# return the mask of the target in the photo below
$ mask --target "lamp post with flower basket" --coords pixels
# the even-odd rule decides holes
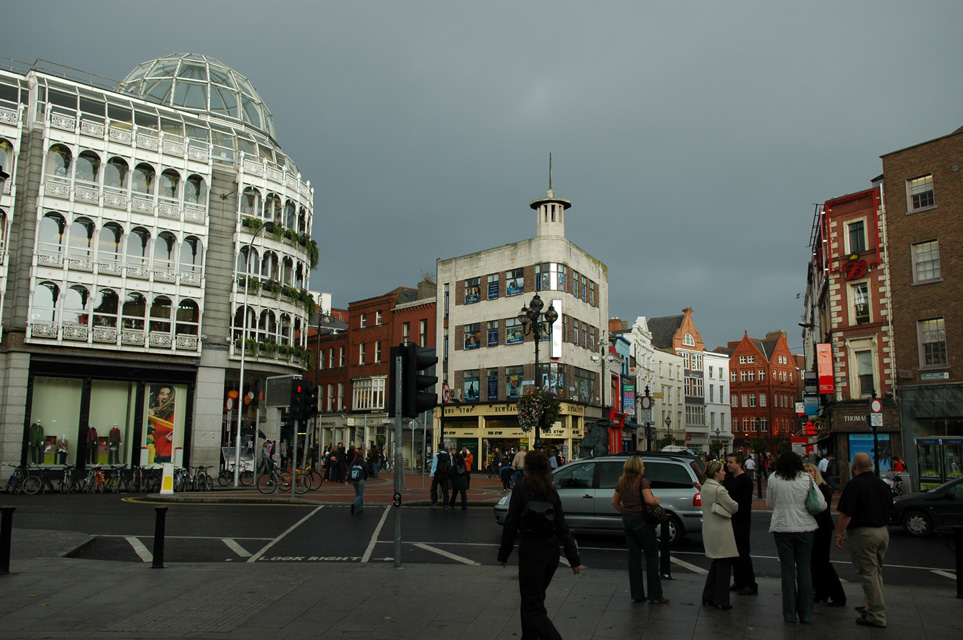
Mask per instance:
[[[549,305],[548,309],[542,314],[544,304],[537,292],[527,306],[523,306],[518,315],[526,335],[532,334],[535,342],[535,390],[542,399],[546,394],[558,401],[557,395],[550,393],[543,393],[539,373],[539,349],[542,338],[551,334],[553,324],[558,318],[558,314],[553,305]],[[550,423],[545,423],[545,415],[539,414],[539,419],[532,423],[528,421],[529,428],[534,427],[535,431],[534,448],[541,449],[540,429],[543,424],[553,424],[557,416],[557,411]],[[523,423],[522,412],[522,403],[520,398],[519,407],[519,419],[523,429],[527,429]],[[539,402],[537,406],[543,406]]]

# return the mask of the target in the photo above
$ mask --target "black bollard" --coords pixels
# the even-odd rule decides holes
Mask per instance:
[[[156,514],[155,527],[153,557],[152,569],[164,568],[164,541],[165,523],[167,507],[155,507]]]
[[[660,538],[660,572],[662,579],[671,580],[670,555],[670,542],[669,521],[667,520],[661,523]]]
[[[957,598],[963,598],[963,526],[954,526],[953,529],[955,537],[956,568],[957,582]]]
[[[12,517],[16,507],[0,507],[0,538],[0,574],[9,574],[10,562],[10,556],[12,540]]]

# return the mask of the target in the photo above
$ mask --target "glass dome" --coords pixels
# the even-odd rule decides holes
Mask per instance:
[[[118,84],[118,91],[160,104],[196,112],[208,112],[213,115],[228,118],[248,125],[276,139],[273,117],[258,92],[246,77],[214,58],[198,54],[171,54],[166,56],[141,63],[123,80]]]

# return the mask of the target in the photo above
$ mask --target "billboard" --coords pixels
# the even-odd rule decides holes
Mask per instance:
[[[832,355],[831,344],[825,343],[820,343],[816,345],[817,361],[817,369],[820,394],[832,394],[834,391],[834,385]]]

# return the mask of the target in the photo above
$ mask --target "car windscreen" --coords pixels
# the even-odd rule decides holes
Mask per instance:
[[[693,480],[685,466],[677,463],[669,463],[657,461],[645,461],[645,476],[648,480],[652,489],[691,488]]]
[[[571,463],[560,468],[554,473],[553,478],[557,489],[576,488],[592,488],[596,464],[592,462],[581,464]]]

